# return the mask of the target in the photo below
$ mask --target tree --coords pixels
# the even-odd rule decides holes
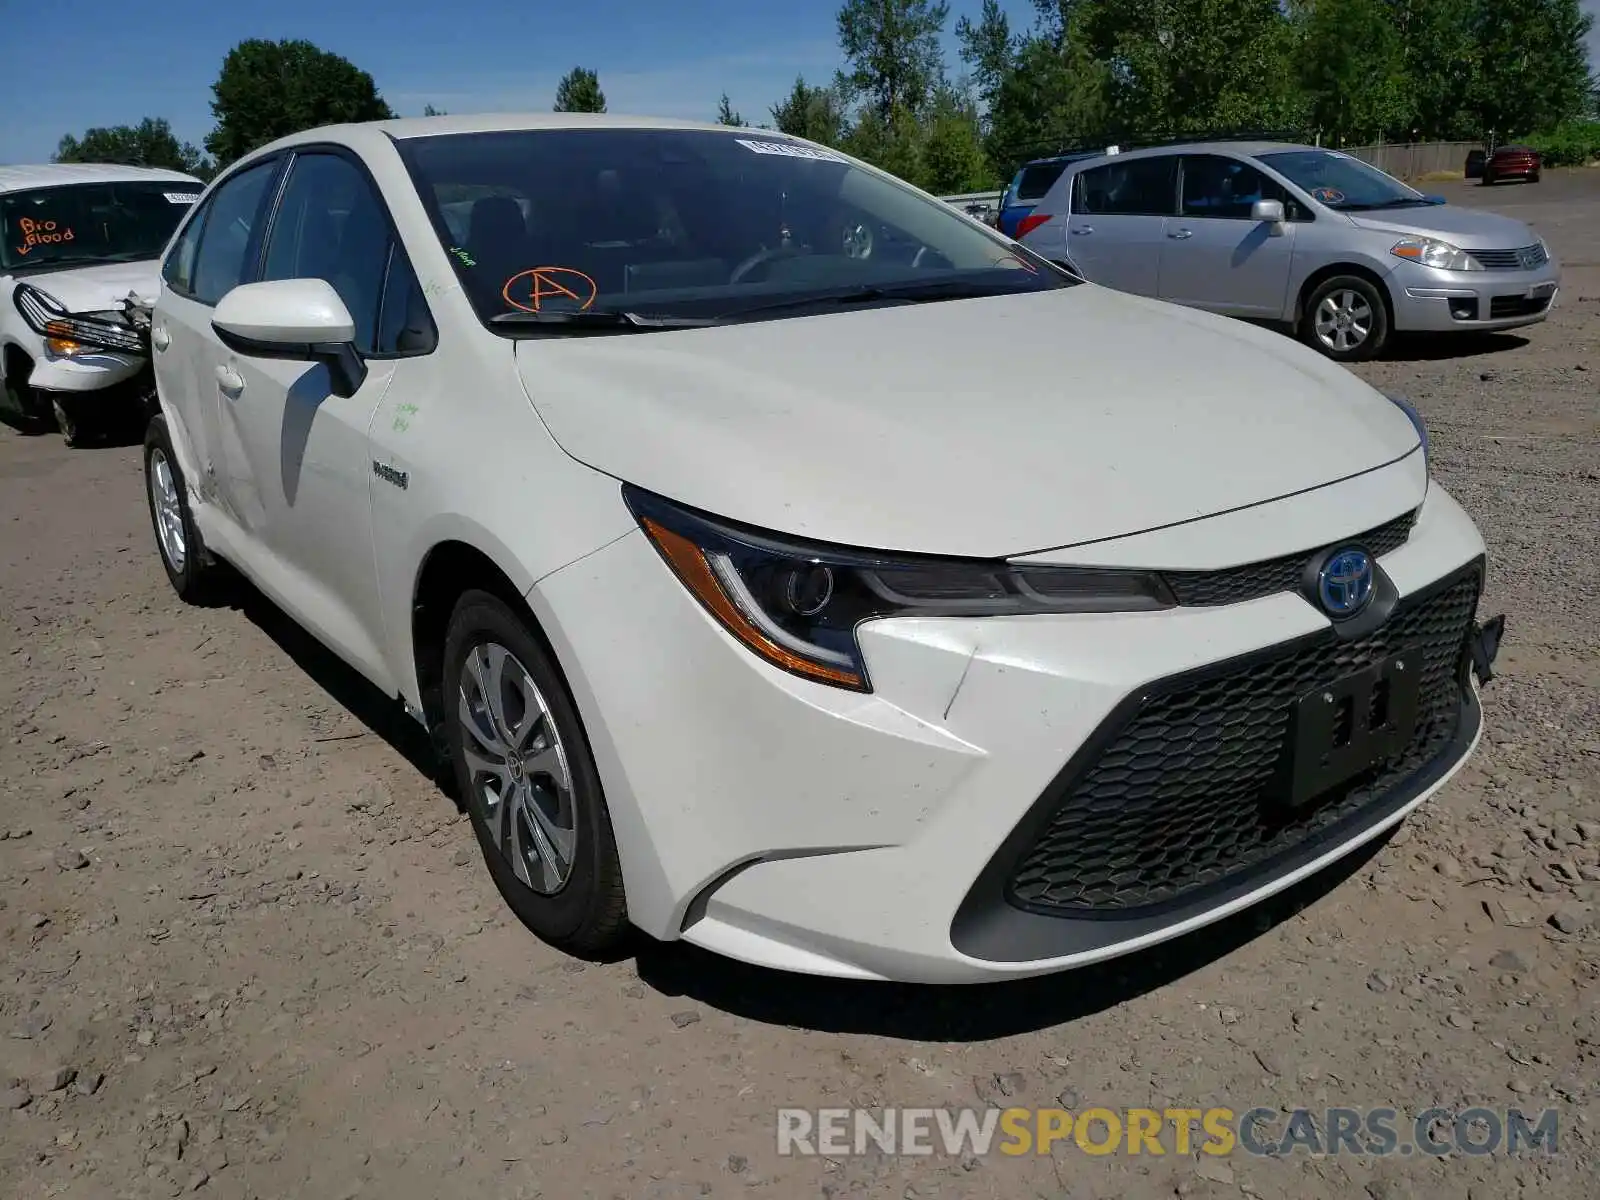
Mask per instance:
[[[892,124],[899,114],[918,114],[931,100],[944,72],[940,41],[948,16],[947,0],[846,0],[837,17],[840,44],[847,66],[840,76],[852,96],[861,95],[884,124]]]
[[[995,180],[985,156],[976,106],[969,97],[945,83],[937,89],[923,124],[918,169],[913,181],[928,191],[942,195],[963,193],[986,188]]]
[[[1575,0],[1516,0],[1515,4],[1482,0],[1477,22],[1482,64],[1476,80],[1473,107],[1484,131],[1495,131],[1504,139],[1551,127],[1578,116],[1585,110],[1591,85],[1585,41],[1593,22]]]
[[[740,114],[732,108],[730,100],[726,92],[721,95],[719,106],[718,122],[725,126],[742,127],[748,124]]]
[[[554,110],[560,112],[606,113],[606,101],[595,70],[575,66],[558,82]]]
[[[1383,0],[1318,0],[1303,14],[1304,34],[1300,44],[1301,78],[1312,122],[1336,144],[1381,140],[1406,131],[1414,108],[1400,35]]]
[[[438,109],[430,103],[425,105],[423,115],[425,117],[430,117],[448,115],[446,110]]]
[[[290,134],[328,124],[388,119],[396,116],[380,96],[371,75],[339,56],[320,49],[308,41],[248,39],[229,50],[213,88],[212,111],[217,124],[204,143],[220,168],[261,145]]]
[[[69,134],[61,137],[54,161],[65,163],[107,163],[160,168],[208,177],[210,165],[193,144],[179,142],[166,119],[147,117],[136,126],[96,127],[88,129],[80,140]]]
[[[1015,66],[1017,48],[1006,13],[1001,9],[998,0],[983,0],[979,21],[975,23],[966,15],[958,20],[955,31],[961,48],[961,57],[971,71],[979,98],[987,105],[992,107],[1005,77]]]
[[[797,76],[794,86],[788,96],[770,109],[774,125],[779,131],[826,145],[836,146],[840,143],[844,126],[842,104],[835,90],[827,87],[808,85],[802,76]]]

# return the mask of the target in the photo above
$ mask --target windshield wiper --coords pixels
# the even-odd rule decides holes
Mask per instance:
[[[1015,294],[1019,290],[1009,284],[979,283],[968,280],[944,280],[888,285],[867,285],[846,290],[801,296],[727,311],[722,319],[736,320],[751,316],[793,309],[838,307],[887,301],[900,301],[914,303]]]
[[[1344,204],[1341,211],[1372,211],[1384,209],[1428,205],[1428,201],[1420,197],[1401,197],[1373,203]]]
[[[491,324],[513,326],[522,325],[576,328],[609,329],[618,331],[682,328],[699,328],[721,324],[717,318],[679,317],[610,310],[583,310],[538,312],[516,311],[498,314],[490,318]]]

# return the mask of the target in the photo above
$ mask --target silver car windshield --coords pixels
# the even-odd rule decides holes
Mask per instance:
[[[503,333],[540,323],[546,332],[642,327],[602,321],[608,313],[716,321],[763,319],[802,310],[809,302],[900,303],[1071,287],[1071,277],[943,204],[840,155],[760,130],[710,131],[618,128],[511,131],[436,135],[401,141],[400,151],[462,284],[481,319]]]
[[[1324,205],[1343,212],[1428,205],[1428,201],[1421,194],[1381,171],[1347,154],[1319,149],[1267,153],[1259,156],[1260,161],[1270,166]]]

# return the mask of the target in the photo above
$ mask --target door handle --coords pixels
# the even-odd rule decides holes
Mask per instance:
[[[230,365],[226,364],[216,366],[215,375],[219,386],[224,393],[235,396],[244,390],[245,382],[241,375]]]
[[[1192,230],[1186,229],[1181,229],[1167,233],[1167,237],[1177,240],[1187,239],[1193,236]]]
[[[1071,233],[1078,235],[1087,235],[1093,233],[1093,226],[1083,226],[1071,230]]]
[[[170,345],[171,340],[170,335],[164,326],[154,326],[151,332],[151,340],[153,348],[158,352],[166,350]]]

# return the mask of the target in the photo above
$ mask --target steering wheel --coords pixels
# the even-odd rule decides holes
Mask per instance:
[[[799,256],[803,251],[791,244],[781,244],[775,247],[763,247],[745,259],[736,266],[730,276],[729,284],[741,284],[748,275],[758,267],[776,261]]]
[[[868,259],[873,253],[875,241],[871,227],[864,222],[847,222],[842,231],[842,246],[845,257],[860,260]]]

